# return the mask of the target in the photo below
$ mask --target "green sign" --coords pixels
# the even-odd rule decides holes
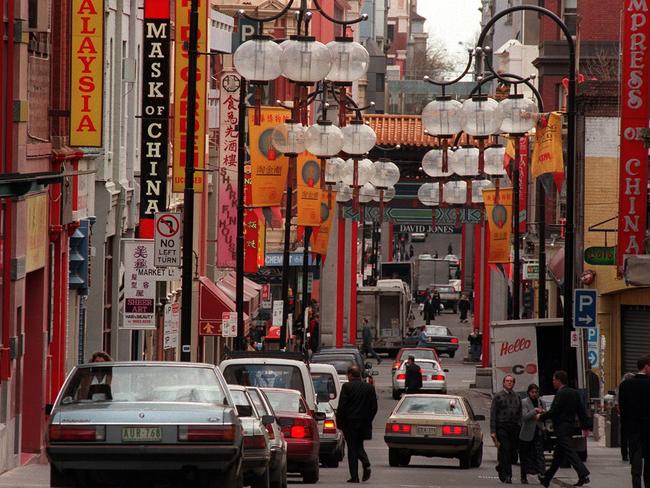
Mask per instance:
[[[529,261],[524,263],[523,270],[523,276],[524,280],[539,280],[539,261]]]
[[[584,250],[584,259],[586,263],[593,265],[615,265],[616,246],[606,247],[598,247],[590,247]]]
[[[456,208],[441,208],[439,207],[435,209],[435,221],[436,225],[451,225],[453,226],[465,223],[474,224],[480,224],[483,219],[483,208],[477,208],[464,207]],[[421,208],[408,208],[384,207],[384,221],[400,224],[430,224],[432,221],[432,213],[431,209]],[[379,210],[377,206],[367,206],[364,211],[366,220],[370,220],[377,221],[379,216]],[[355,220],[359,220],[359,213],[353,210],[352,206],[346,206],[344,209],[344,218]]]

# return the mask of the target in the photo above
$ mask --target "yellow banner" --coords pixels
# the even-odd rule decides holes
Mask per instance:
[[[286,109],[275,107],[261,107],[260,125],[249,123],[249,140],[251,167],[251,199],[250,206],[255,207],[281,206],[283,194],[286,188],[288,169],[288,159],[276,150],[271,143],[271,138],[274,128],[289,118],[290,112]],[[248,114],[248,120],[253,122],[255,109],[251,108]]]
[[[532,156],[531,167],[531,172],[534,178],[546,173],[555,173],[564,171],[562,135],[562,115],[558,112],[551,112],[548,117],[540,117],[536,127],[535,140]]]
[[[71,76],[70,127],[70,146],[102,147],[103,93],[103,44],[104,0],[72,0],[71,47]]]
[[[483,189],[483,194],[486,216],[488,220],[489,230],[489,244],[488,263],[510,263],[510,253],[511,245],[510,238],[512,230],[512,188],[503,188],[499,189],[497,201],[497,190],[493,188],[491,189]]]
[[[305,152],[298,156],[297,167],[297,225],[310,226],[321,226],[321,193],[320,184],[321,170],[319,162],[317,158],[308,152]]]
[[[25,252],[25,271],[29,272],[45,267],[48,247],[48,195],[45,193],[26,198],[27,212],[27,244]]]
[[[331,209],[328,205],[328,195],[326,191],[323,191],[321,197],[321,202],[320,206],[321,212],[321,224],[317,233],[312,234],[311,245],[311,251],[326,256],[328,248],[330,231],[333,219],[336,209],[335,193],[332,191],[331,200]]]
[[[176,33],[174,57],[175,61],[174,100],[174,136],[172,184],[172,191],[179,193],[184,191],[185,183],[185,171],[187,126],[188,56],[184,45],[189,42],[190,2],[186,0],[176,0],[175,5]],[[196,101],[194,166],[198,169],[204,168],[206,155],[207,97],[208,62],[209,56],[199,55],[197,59],[196,82]],[[198,51],[202,53],[208,52],[208,14],[209,2],[205,0],[198,0]],[[194,191],[198,193],[203,192],[204,182],[204,171],[199,171],[194,174]]]

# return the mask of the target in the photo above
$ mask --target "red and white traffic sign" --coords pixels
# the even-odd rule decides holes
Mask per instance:
[[[181,252],[181,222],[180,213],[162,212],[155,214],[154,233],[154,265],[157,267],[180,267],[182,255]]]

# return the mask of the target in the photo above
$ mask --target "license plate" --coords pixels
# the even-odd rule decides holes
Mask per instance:
[[[433,426],[417,426],[417,427],[416,431],[418,435],[436,435],[437,433],[437,428]]]
[[[162,439],[162,427],[124,427],[122,430],[122,442],[160,442]]]

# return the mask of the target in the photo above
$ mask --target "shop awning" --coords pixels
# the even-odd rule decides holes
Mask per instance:
[[[220,331],[222,320],[223,312],[236,312],[236,307],[235,302],[218,286],[207,277],[201,276],[199,279],[199,324],[208,322],[217,328],[218,334],[215,335],[221,335]],[[244,313],[245,334],[248,334],[248,330],[250,321],[248,314]]]
[[[260,292],[251,287],[244,277],[244,310],[249,316],[254,317],[258,314],[260,302]],[[216,286],[226,294],[231,301],[236,302],[236,282],[234,274],[229,273],[220,280],[216,282]]]
[[[624,277],[626,285],[646,286],[650,286],[650,255],[630,255],[625,257],[624,266]]]

